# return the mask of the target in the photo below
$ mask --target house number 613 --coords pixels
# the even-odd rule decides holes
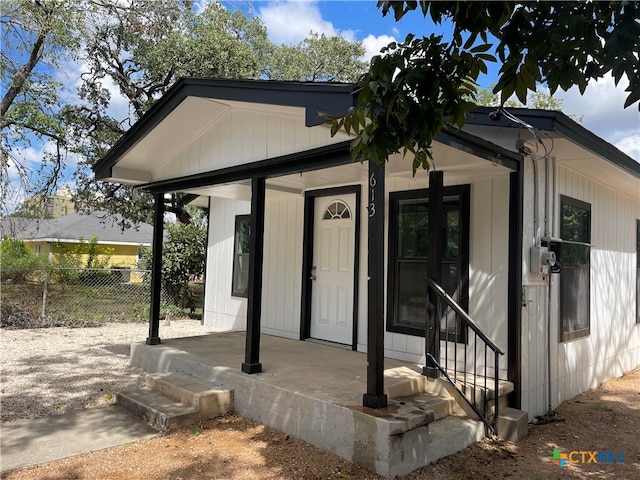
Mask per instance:
[[[375,176],[375,173],[371,173],[369,181],[370,189],[369,215],[369,217],[371,217],[375,216],[376,212],[375,195],[375,187],[377,183]]]

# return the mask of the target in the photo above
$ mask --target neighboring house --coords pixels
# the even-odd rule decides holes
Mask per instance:
[[[39,255],[45,256],[53,262],[66,252],[80,252],[83,266],[86,264],[89,243],[93,237],[97,238],[97,248],[99,259],[108,260],[106,267],[121,267],[133,269],[137,267],[141,246],[150,247],[154,228],[147,223],[123,231],[115,219],[95,211],[94,213],[77,213],[53,219],[39,219],[8,217],[0,220],[1,234],[22,240],[27,247]]]
[[[434,277],[505,354],[499,361],[498,375],[516,385],[510,404],[538,416],[577,394],[640,364],[640,326],[638,322],[640,223],[640,164],[558,111],[510,110],[522,123],[515,123],[493,109],[479,109],[463,131],[444,131],[433,145],[434,171],[412,173],[411,161],[394,154],[384,168],[350,161],[350,138],[341,132],[332,137],[319,112],[340,115],[354,104],[353,85],[198,79],[183,79],[171,88],[95,167],[97,179],[143,186],[160,200],[168,192],[186,192],[208,198],[210,208],[204,324],[249,332],[243,372],[260,372],[259,332],[294,339],[319,339],[368,353],[366,406],[383,407],[381,355],[426,364],[425,330],[427,323],[427,276]],[[447,324],[440,336],[454,341],[441,344],[441,354],[468,353],[467,363],[485,362],[474,356],[466,331]],[[441,250],[428,249],[427,240],[440,236]],[[562,267],[557,271],[550,252],[555,253]]]

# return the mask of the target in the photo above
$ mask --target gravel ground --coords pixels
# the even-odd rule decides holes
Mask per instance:
[[[230,479],[267,480],[294,479],[315,480],[325,479],[382,480],[379,476],[341,458],[277,431],[232,413],[225,416],[142,441],[5,473],[1,476],[7,480],[107,479],[111,480],[152,479]],[[530,426],[529,436],[517,444],[489,438],[396,480],[420,480],[424,479],[455,480],[502,478],[519,478],[640,479],[640,443],[637,436],[640,425],[640,367],[558,406],[558,418],[552,423]],[[56,414],[72,410],[103,406],[113,403],[116,391],[141,384],[143,374],[128,366],[130,343],[144,340],[147,335],[147,324],[109,324],[103,327],[78,329],[59,328],[9,331],[0,330],[2,370],[1,379],[2,421]],[[624,452],[624,463],[580,463],[560,467],[549,460],[555,448],[564,453],[575,451]],[[198,335],[210,331],[191,320],[178,320],[161,326],[162,338]]]
[[[143,385],[144,378],[143,371],[129,366],[130,343],[144,341],[148,335],[148,323],[127,324],[110,323],[101,327],[89,328],[50,328],[19,330],[0,330],[1,367],[0,380],[0,416],[3,423],[25,418],[33,418],[58,414],[76,410],[110,405],[115,403],[115,392]],[[171,338],[201,335],[215,330],[201,325],[199,320],[173,320],[168,324],[164,320],[161,324],[162,338]]]

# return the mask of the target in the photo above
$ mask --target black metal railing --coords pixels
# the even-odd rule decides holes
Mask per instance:
[[[505,354],[478,326],[457,302],[439,285],[431,279],[427,279],[430,302],[432,306],[429,315],[435,328],[427,328],[435,337],[435,341],[426,339],[427,349],[427,365],[425,373],[431,376],[434,370],[439,371],[453,386],[491,432],[495,435],[499,411],[499,357]],[[493,388],[493,399],[488,396],[488,378],[492,378]],[[490,419],[489,400],[493,400],[493,413]],[[472,364],[467,363],[471,355]],[[436,368],[428,369],[429,365]],[[491,362],[489,356],[494,357]],[[443,346],[444,352],[440,353]]]

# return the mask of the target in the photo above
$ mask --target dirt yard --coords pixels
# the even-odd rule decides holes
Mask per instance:
[[[194,427],[182,429],[156,438],[7,473],[4,477],[8,480],[40,479],[44,480],[63,479],[170,479],[175,480],[206,479],[376,479],[380,477],[342,459],[281,433],[232,414]],[[529,436],[517,445],[489,439],[403,477],[401,479],[538,479],[575,478],[598,479],[640,479],[640,368],[560,405],[554,422],[531,426]],[[550,459],[554,454],[554,448],[564,455],[573,452],[601,452],[601,459],[618,460],[618,463],[593,463],[593,455],[577,453],[568,457],[574,460],[585,459],[585,463],[567,463],[561,467]]]

